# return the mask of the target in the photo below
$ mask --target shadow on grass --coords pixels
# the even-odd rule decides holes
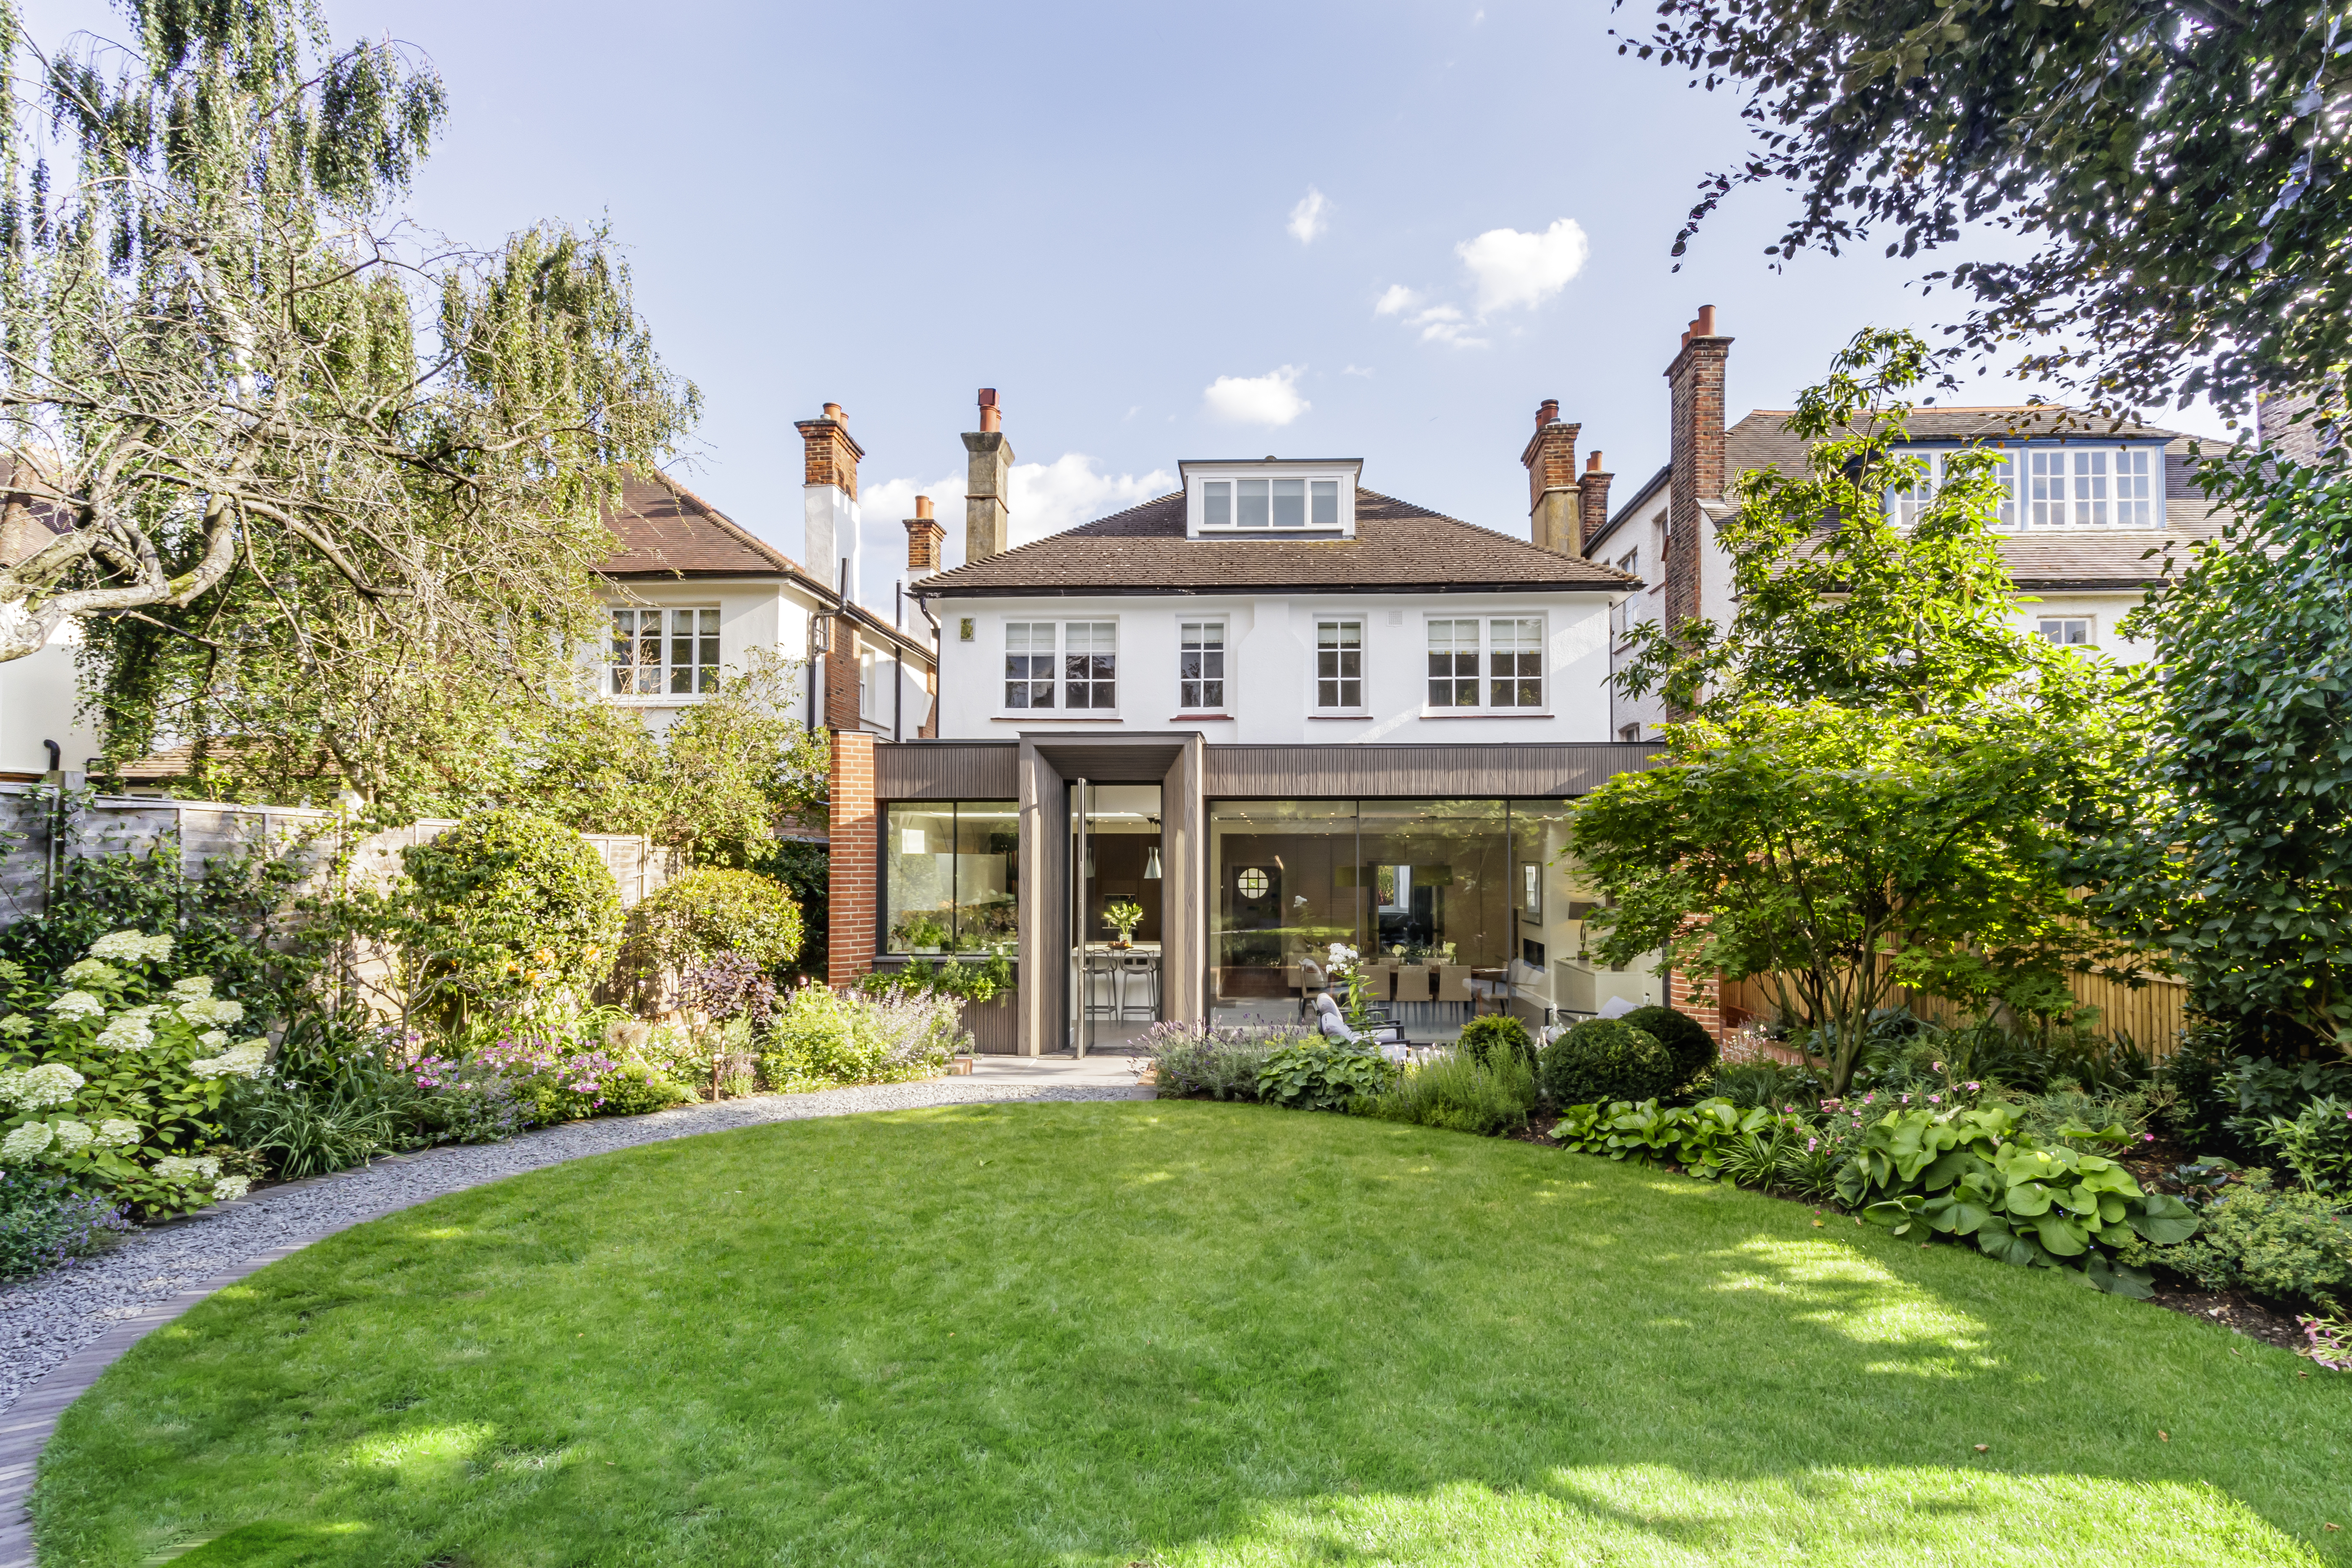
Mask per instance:
[[[2343,1560],[2321,1531],[2347,1459],[2342,1394],[2285,1357],[2199,1324],[1943,1246],[1926,1249],[1769,1199],[1523,1144],[1248,1107],[1131,1103],[960,1109],[746,1130],[588,1160],[434,1204],[306,1251],[151,1338],[68,1415],[37,1499],[45,1560],[121,1563],[235,1525],[364,1523],[366,1537],[321,1538],[315,1561],[396,1564],[809,1561],[1135,1563],[1612,1562],[2292,1563]]]

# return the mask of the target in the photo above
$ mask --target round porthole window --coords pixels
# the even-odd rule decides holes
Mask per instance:
[[[1265,896],[1270,887],[1270,879],[1263,870],[1255,868],[1241,870],[1236,880],[1236,885],[1241,893],[1246,898],[1254,900]]]

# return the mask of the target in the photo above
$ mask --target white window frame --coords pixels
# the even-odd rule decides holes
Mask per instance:
[[[1312,647],[1313,668],[1309,673],[1310,711],[1321,716],[1362,716],[1370,712],[1366,693],[1365,658],[1369,648],[1369,617],[1359,613],[1318,614],[1315,621],[1315,641]],[[1323,674],[1326,628],[1330,628],[1336,637],[1343,637],[1346,630],[1352,627],[1357,637],[1352,650],[1343,642],[1332,643],[1333,674],[1328,678]],[[1341,700],[1327,704],[1323,700],[1323,688],[1327,679],[1336,689],[1334,695]],[[1344,700],[1348,682],[1355,684],[1357,700],[1353,704]],[[1351,650],[1355,657],[1355,675],[1346,674],[1347,656]]]
[[[1423,716],[1427,717],[1470,716],[1550,716],[1552,689],[1548,616],[1538,610],[1494,609],[1473,614],[1429,612],[1424,615],[1423,643]],[[1461,660],[1466,646],[1455,641],[1445,653],[1454,666],[1450,673],[1440,674],[1430,662],[1440,656],[1435,645],[1438,626],[1453,628],[1449,635],[1457,637],[1464,624],[1475,624],[1476,642],[1465,650],[1473,655],[1477,700],[1475,704],[1435,701],[1432,687],[1444,680],[1457,693],[1468,676]],[[1508,674],[1497,668],[1496,660],[1507,656],[1522,659],[1531,653],[1536,660],[1537,700],[1531,703],[1498,699],[1507,687],[1517,698],[1528,677],[1522,667]],[[1498,626],[1514,628],[1509,633],[1497,633]]]
[[[2158,531],[2166,526],[2165,452],[2154,442],[2109,446],[2076,442],[2038,441],[1995,447],[2004,458],[2006,499],[2000,510],[2000,531],[2032,533],[2057,531]],[[1909,526],[1945,479],[1948,449],[1916,452],[1927,460],[1928,473],[1911,489],[1888,490],[1887,512],[1899,525]]]
[[[2058,616],[2036,616],[2033,632],[2053,646],[2063,647],[2095,647],[2098,646],[2095,616],[2062,615]],[[2078,641],[2064,634],[2068,629],[2078,626],[2082,629],[2082,638]],[[2060,635],[2053,636],[2053,627],[2060,628]]]
[[[1624,598],[1612,607],[1610,615],[1612,635],[1621,640],[1629,637],[1634,621],[1634,595],[1629,591]],[[1638,545],[1619,557],[1615,564],[1618,570],[1638,578],[1641,552]]]
[[[1059,618],[1008,617],[1003,624],[1004,672],[998,687],[1003,703],[999,716],[1017,719],[1041,713],[1080,719],[1116,719],[1119,714],[1118,624],[1117,617]],[[1106,651],[1090,646],[1098,637],[1108,641],[1109,675],[1102,679],[1087,674],[1073,680],[1072,660],[1103,658]],[[1083,687],[1108,686],[1112,704],[1072,707],[1073,688]],[[1017,679],[1024,688],[1025,704],[1014,704],[1011,689]],[[1016,656],[1028,660],[1024,676],[1014,677],[1010,663]],[[1039,686],[1046,687],[1046,701],[1034,702]],[[1083,639],[1090,645],[1077,652],[1073,646]],[[1014,643],[1017,631],[1024,645],[1016,653]],[[1036,634],[1043,627],[1046,639],[1040,644]]]
[[[1641,738],[1641,723],[1635,722],[1619,726],[1618,738],[1620,742],[1630,743],[1638,743]]]
[[[1197,619],[1179,618],[1178,713],[1182,714],[1221,714],[1228,712],[1227,687],[1231,679],[1230,656],[1232,652],[1227,621],[1222,616],[1207,616]],[[1199,662],[1197,668],[1187,661],[1197,656]],[[1216,689],[1213,699],[1208,691],[1211,686]],[[1209,671],[1213,661],[1214,674]]]
[[[720,607],[715,605],[610,606],[603,690],[608,700],[654,704],[690,700],[717,692],[722,679]],[[681,636],[677,616],[692,617],[689,628]],[[675,656],[683,647],[691,660],[681,666]],[[641,657],[649,647],[655,657],[649,663]],[[649,637],[645,624],[647,617],[655,629]],[[621,627],[625,617],[630,625],[625,637]],[[625,679],[630,689],[614,689]]]
[[[1180,465],[1186,493],[1187,536],[1261,539],[1354,537],[1355,506],[1360,463],[1350,459],[1270,459],[1264,461],[1188,461]]]

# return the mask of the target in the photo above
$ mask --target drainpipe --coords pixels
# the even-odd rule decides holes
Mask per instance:
[[[60,836],[63,819],[62,798],[64,784],[61,745],[57,741],[45,739],[42,743],[48,752],[49,767],[48,772],[53,792],[45,858],[43,913],[47,914],[54,906]]]

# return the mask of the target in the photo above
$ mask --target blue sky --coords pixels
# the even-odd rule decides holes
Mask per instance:
[[[1748,190],[1712,220],[1676,274],[1667,251],[1700,176],[1743,149],[1736,100],[1615,51],[1611,23],[1638,28],[1646,6],[1614,16],[1599,0],[1345,5],[1029,5],[328,0],[336,37],[389,35],[425,50],[446,79],[453,111],[412,204],[423,224],[482,246],[543,216],[608,224],[630,254],[640,305],[669,364],[701,385],[708,413],[679,468],[696,490],[790,552],[801,548],[799,420],[836,401],[866,451],[866,598],[887,606],[917,489],[942,496],[950,563],[961,560],[961,431],[975,428],[974,389],[999,387],[1014,450],[1016,542],[1164,491],[1181,458],[1265,455],[1363,458],[1366,486],[1524,537],[1528,500],[1518,458],[1539,400],[1555,396],[1630,493],[1665,457],[1664,367],[1696,306],[1712,302],[1729,334],[1732,410],[1782,406],[1864,323],[1933,327],[1958,314],[1957,300],[1905,287],[1931,263],[1808,255],[1777,274],[1760,254],[1791,197]],[[89,0],[29,0],[30,31],[47,48],[76,26],[116,24]],[[1970,402],[2018,401],[1997,364]]]

